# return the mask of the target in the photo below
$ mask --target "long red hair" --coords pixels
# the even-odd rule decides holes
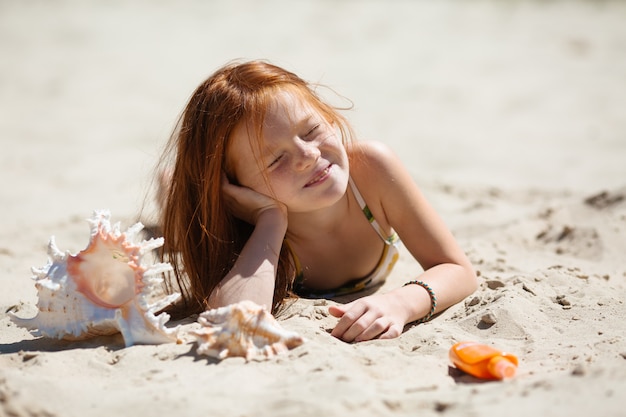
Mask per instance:
[[[232,131],[239,122],[244,121],[258,128],[257,137],[262,138],[263,120],[275,92],[282,89],[289,89],[309,104],[340,130],[345,146],[350,139],[351,130],[344,117],[333,107],[323,102],[309,84],[291,72],[263,61],[252,61],[241,63],[231,63],[219,69],[196,89],[185,108],[170,139],[162,161],[173,161],[170,183],[165,188],[167,194],[158,197],[164,202],[160,216],[160,228],[165,240],[163,260],[173,265],[173,276],[166,277],[166,285],[169,291],[180,291],[183,300],[169,311],[178,317],[201,312],[210,307],[208,303],[209,296],[232,267],[254,227],[235,217],[226,209],[220,184],[225,173],[231,178],[226,155]],[[287,248],[283,244],[280,255],[272,308],[275,312],[290,294],[294,275],[293,264]]]

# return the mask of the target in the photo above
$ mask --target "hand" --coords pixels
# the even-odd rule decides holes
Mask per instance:
[[[341,318],[338,323],[330,334],[346,342],[356,342],[370,340],[375,338],[386,339],[398,337],[402,332],[408,318],[408,314],[399,304],[391,294],[367,296],[344,305],[329,307],[329,313],[335,317]]]
[[[222,186],[227,206],[234,216],[251,224],[256,225],[258,219],[263,212],[268,210],[277,209],[287,218],[287,207],[282,203],[268,196],[255,191],[247,187],[231,184],[224,174],[222,182]]]

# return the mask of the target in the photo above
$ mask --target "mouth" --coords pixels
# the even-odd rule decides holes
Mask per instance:
[[[306,183],[304,187],[309,187],[317,184],[322,182],[326,179],[327,179],[330,173],[332,167],[332,163],[326,167],[326,168],[319,172],[308,183]]]

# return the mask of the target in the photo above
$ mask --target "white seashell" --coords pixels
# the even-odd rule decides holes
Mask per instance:
[[[87,248],[75,255],[60,252],[52,236],[48,246],[49,261],[45,267],[32,269],[38,294],[38,315],[29,319],[20,318],[10,311],[10,317],[13,322],[32,331],[36,335],[74,340],[121,332],[126,346],[140,343],[149,344],[165,343],[177,340],[178,328],[169,329],[164,326],[170,317],[165,313],[153,314],[181,297],[176,292],[150,304],[149,299],[160,282],[162,273],[172,269],[168,263],[142,264],[142,259],[146,253],[163,245],[163,238],[144,240],[138,243],[133,243],[144,226],[139,222],[122,233],[118,222],[111,227],[109,211],[95,211],[89,222],[91,226],[91,236]]]
[[[238,303],[206,311],[200,314],[198,321],[202,326],[200,330],[189,332],[196,336],[198,345],[197,353],[207,355],[219,359],[223,359],[227,357],[243,357],[247,360],[268,358],[296,347],[302,344],[305,340],[297,333],[283,329],[275,318],[263,307],[249,301],[242,301]]]

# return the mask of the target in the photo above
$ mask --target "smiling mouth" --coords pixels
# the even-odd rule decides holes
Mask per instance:
[[[306,184],[305,183],[305,187],[308,187],[313,185],[321,181],[326,178],[329,174],[332,164],[328,166],[314,178]]]

